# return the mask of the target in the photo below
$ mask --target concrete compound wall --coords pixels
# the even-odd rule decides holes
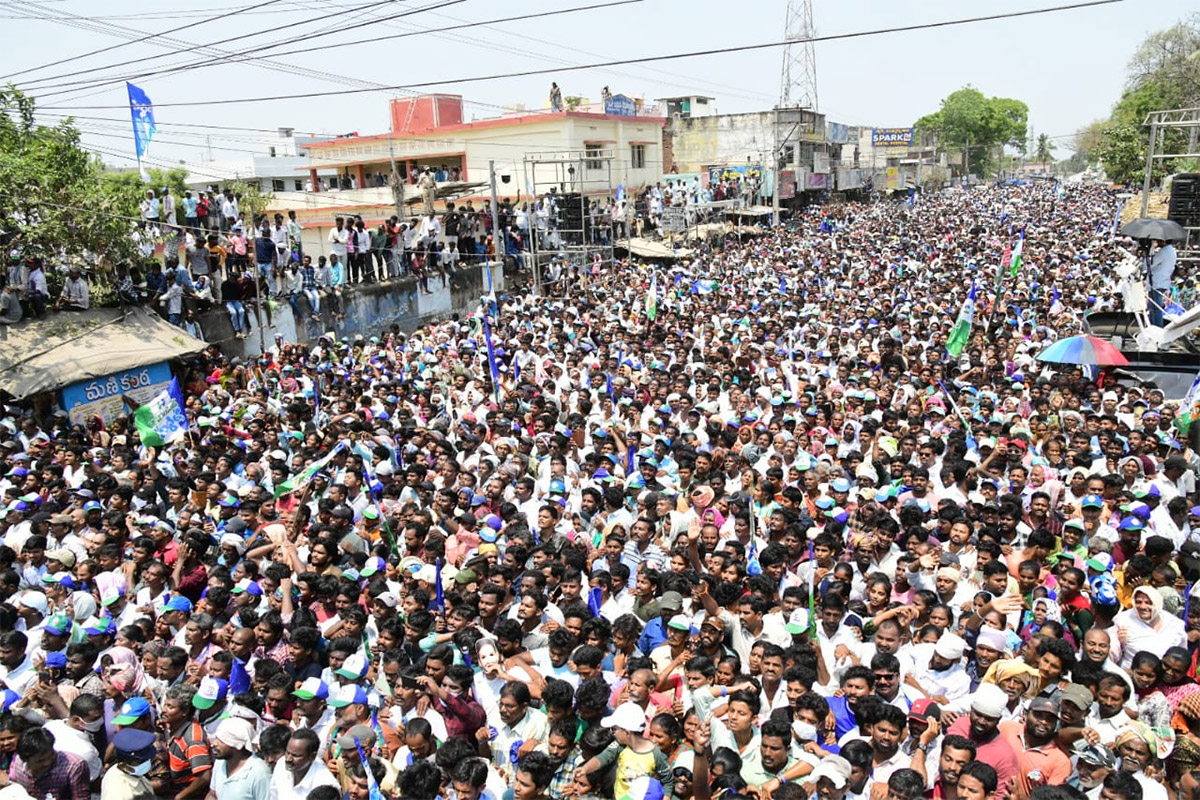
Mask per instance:
[[[344,292],[344,318],[338,319],[330,296],[322,296],[320,315],[313,315],[307,297],[297,297],[298,316],[287,300],[274,304],[269,326],[263,314],[262,342],[270,348],[277,333],[288,343],[314,344],[323,333],[333,332],[339,340],[351,339],[360,334],[369,339],[395,323],[403,332],[411,332],[421,325],[457,314],[466,315],[478,309],[481,297],[488,293],[488,267],[472,266],[458,270],[443,287],[440,277],[429,279],[430,294],[422,294],[415,278],[398,278],[375,284],[349,287]],[[245,339],[235,339],[229,315],[223,306],[215,306],[197,315],[207,341],[218,344],[224,354],[245,358],[261,353],[258,324],[251,312],[251,334]],[[504,290],[504,275],[498,264],[491,268],[497,294]]]

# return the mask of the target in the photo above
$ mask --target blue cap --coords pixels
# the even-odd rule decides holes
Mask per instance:
[[[113,721],[114,724],[123,726],[132,725],[139,719],[150,711],[150,706],[147,700],[141,697],[136,697],[125,701],[120,707],[117,715]]]
[[[44,664],[47,668],[65,668],[66,664],[66,654],[63,652],[48,652],[45,657]]]
[[[190,614],[194,609],[192,602],[187,598],[181,595],[172,595],[160,609],[160,612],[178,611]]]
[[[1103,500],[1099,495],[1093,494],[1087,494],[1081,502],[1081,506],[1085,508],[1099,508],[1103,507]]]
[[[93,617],[90,621],[92,624],[85,623],[84,630],[87,635],[111,635],[116,633],[117,628],[114,620],[109,616],[106,615],[102,617]]]
[[[93,500],[85,503],[83,507],[83,511],[88,512],[94,510],[98,510],[102,511],[104,509],[99,502]]]
[[[1122,519],[1118,527],[1119,530],[1143,530],[1144,526],[1143,522],[1135,516],[1130,516]]]
[[[851,484],[846,478],[838,478],[832,483],[831,487],[832,491],[841,492],[849,492],[851,489]]]
[[[157,737],[154,733],[135,728],[123,728],[113,736],[112,742],[120,760],[145,762],[155,757],[156,751],[155,745]]]

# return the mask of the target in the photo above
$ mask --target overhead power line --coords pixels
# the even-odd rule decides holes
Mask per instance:
[[[219,46],[280,32],[284,30],[327,21],[328,15],[316,16],[274,27],[237,35],[202,44],[193,44],[177,40],[173,42],[177,49],[170,51],[114,63],[47,77],[32,79],[18,83],[22,88],[58,80],[115,69],[119,67],[143,63],[207,48],[215,48]],[[397,2],[399,0],[374,0],[347,10],[347,13],[357,13]],[[342,29],[311,32],[305,35],[314,38],[342,33]],[[67,15],[54,20],[62,22],[70,20],[88,21],[86,17],[75,15]],[[169,40],[165,34],[153,34],[148,38]],[[410,10],[390,17],[380,18],[387,19],[414,13]],[[460,3],[466,0],[447,0],[446,5]],[[240,55],[250,51],[236,51],[232,54]],[[255,45],[255,51],[266,45]],[[116,28],[120,26],[108,26]]]
[[[1086,2],[1015,12],[1011,12],[982,16],[813,37],[803,40],[788,40],[642,57],[629,58],[584,64],[552,67],[486,75],[443,79],[375,88],[238,98],[155,104],[157,108],[224,105],[306,99],[379,91],[400,91],[454,84],[472,83],[503,79],[569,72],[609,67],[761,50],[782,47],[801,41],[824,42],[922,30],[934,29],[1006,19],[1018,18],[1120,3],[1124,0],[1093,0]],[[106,110],[125,109],[125,105],[87,105],[83,106],[44,106],[49,109]]]
[[[477,22],[471,22],[432,29],[421,29],[395,34],[314,46],[307,46],[279,52],[266,52],[278,47],[296,43],[311,41],[315,36],[305,35],[258,47],[217,61],[207,59],[129,75],[99,78],[92,80],[71,81],[37,88],[40,97],[51,97],[71,91],[94,88],[148,76],[158,76],[257,60],[264,57],[276,58],[299,54],[307,55],[331,49],[355,46],[428,34],[435,34],[487,25],[522,21],[638,3],[644,0],[612,0],[614,1],[545,12],[538,12]],[[431,9],[421,8],[403,14],[364,23],[364,25],[379,23]],[[440,8],[453,3],[444,2],[431,8]],[[46,89],[63,89],[67,91],[41,92]],[[466,0],[452,0],[457,3]]]
[[[6,80],[21,75],[89,57],[148,40],[169,33],[175,34],[183,30],[197,27],[230,17],[249,12],[279,3],[284,0],[268,0],[257,5],[239,8],[204,19],[193,22],[164,32],[147,34],[139,39],[114,44],[106,47],[50,62],[37,66],[0,76],[0,80]],[[37,19],[46,19],[43,15]]]

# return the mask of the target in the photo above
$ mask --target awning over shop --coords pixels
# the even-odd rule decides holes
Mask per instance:
[[[208,345],[143,308],[134,307],[124,311],[106,308],[77,313],[59,313],[42,320],[28,320],[13,326],[0,326],[0,389],[19,399],[43,392],[54,391],[83,380],[90,380],[131,369],[139,368],[200,352]]]
[[[627,241],[617,241],[614,246],[626,248],[633,255],[643,258],[665,259],[688,258],[692,257],[692,250],[683,248],[674,248],[665,243],[647,239],[635,238]]]

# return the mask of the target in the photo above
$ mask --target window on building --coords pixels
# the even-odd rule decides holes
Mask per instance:
[[[303,191],[303,187],[304,185],[302,180],[298,179],[294,179],[294,191]]]
[[[601,170],[604,166],[601,160],[603,153],[603,148],[601,144],[593,143],[585,143],[585,165],[588,170]]]
[[[272,179],[272,191],[285,191],[285,182],[281,179]]]
[[[631,168],[636,169],[643,169],[646,165],[646,145],[642,144],[631,144]]]

